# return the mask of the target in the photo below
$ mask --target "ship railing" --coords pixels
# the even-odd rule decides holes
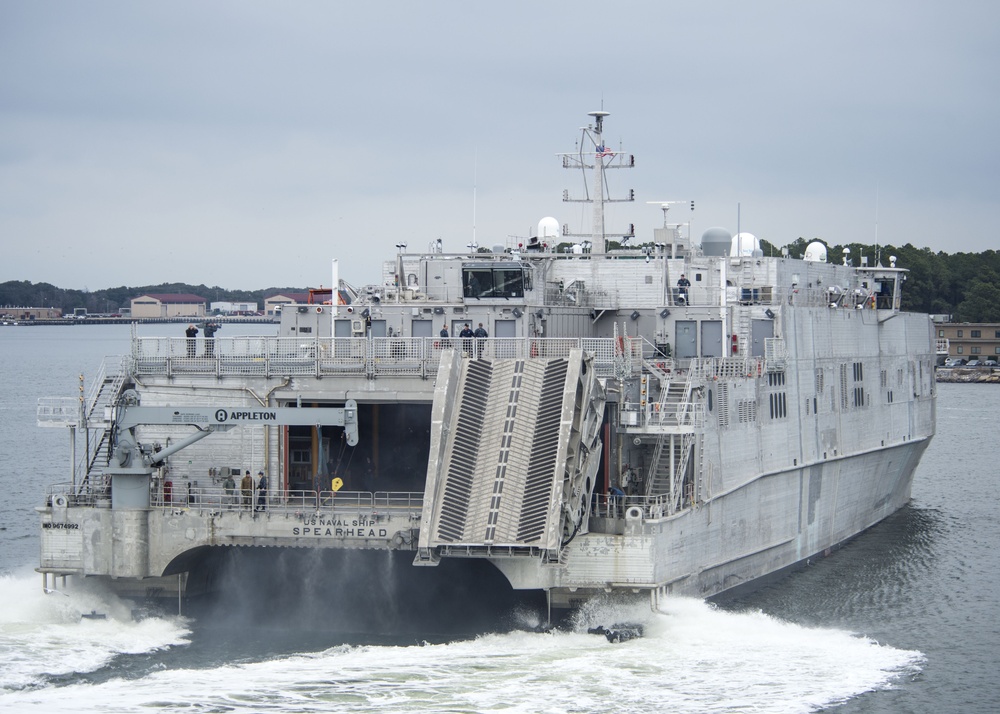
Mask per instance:
[[[762,357],[746,356],[748,357],[704,358],[691,359],[688,365],[688,369],[693,379],[704,381],[709,381],[717,379],[738,379],[757,378],[764,374],[766,359]]]
[[[79,399],[72,397],[42,397],[38,399],[36,410],[36,419],[38,427],[65,427],[78,425],[80,421],[80,412],[81,408]]]
[[[99,368],[98,373],[90,385],[85,400],[85,414],[91,415],[100,396],[106,377],[109,360],[122,364],[124,358],[120,357],[111,357],[105,356]]]
[[[472,359],[523,359],[568,357],[572,350],[581,349],[594,355],[594,366],[600,376],[611,376],[624,356],[637,369],[641,363],[643,344],[638,338],[525,338],[399,337],[340,337],[310,338],[245,336],[205,339],[149,337],[134,337],[130,365],[137,376],[311,376],[354,375],[372,378],[380,376],[404,376],[433,377],[445,350],[458,350],[464,357]]]
[[[787,344],[783,338],[765,338],[764,342],[765,346],[765,354],[764,358],[767,371],[772,372],[783,372],[788,363],[788,357]]]
[[[100,479],[100,483],[88,484],[74,484],[70,482],[65,482],[52,485],[45,490],[45,506],[92,507],[98,507],[111,508],[110,487],[104,483],[104,479]]]
[[[628,427],[641,427],[654,428],[660,431],[678,433],[703,428],[705,424],[705,409],[703,404],[689,398],[681,401],[664,403],[659,401],[635,402],[626,402],[621,413],[622,425]]]
[[[423,494],[418,492],[292,490],[268,491],[261,502],[261,492],[255,488],[252,495],[244,495],[239,487],[230,490],[220,486],[196,486],[191,482],[172,483],[169,489],[161,482],[157,482],[150,496],[150,507],[155,508],[181,508],[216,511],[251,511],[262,507],[268,511],[290,514],[300,514],[308,512],[332,512],[336,511],[396,514],[418,519],[421,513]]]
[[[595,494],[591,500],[590,515],[594,517],[612,519],[624,519],[629,513],[629,509],[638,508],[644,519],[650,519],[661,518],[669,513],[669,496],[664,494],[651,498],[645,496],[604,494]]]

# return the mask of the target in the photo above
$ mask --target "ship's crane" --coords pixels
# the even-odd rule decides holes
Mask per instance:
[[[166,458],[214,433],[226,431],[234,427],[254,425],[309,426],[340,426],[344,428],[347,445],[355,446],[358,442],[358,418],[357,405],[354,400],[347,400],[342,408],[194,406],[140,406],[137,392],[130,390],[123,394],[116,407],[111,429],[113,447],[109,466],[104,472],[112,477],[112,492],[142,488],[157,468]],[[135,430],[139,425],[173,425],[194,427],[197,432],[163,449],[137,441]]]

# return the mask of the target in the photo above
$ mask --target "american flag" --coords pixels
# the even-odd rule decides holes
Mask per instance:
[[[597,148],[596,156],[601,157],[613,157],[615,154],[603,145],[599,145]]]

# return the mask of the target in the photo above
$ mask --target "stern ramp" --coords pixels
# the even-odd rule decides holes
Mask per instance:
[[[600,433],[606,396],[587,354],[574,349],[568,357],[497,360],[471,360],[452,350],[443,356],[437,377],[432,414],[431,444],[416,564],[433,565],[442,557],[503,557],[536,556],[549,563],[559,562],[564,547],[576,534],[586,532],[588,510],[601,455]]]

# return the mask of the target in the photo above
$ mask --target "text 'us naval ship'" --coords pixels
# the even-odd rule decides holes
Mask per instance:
[[[634,166],[633,156],[606,148],[602,134],[606,112],[592,112],[574,153],[562,155],[563,166],[580,171],[593,209],[594,231],[579,242],[553,219],[542,219],[537,235],[503,246],[448,254],[439,241],[416,253],[400,243],[379,284],[354,290],[333,271],[335,290],[313,291],[306,302],[284,306],[275,337],[132,337],[130,354],[106,363],[83,398],[39,402],[40,424],[71,427],[72,479],[49,489],[41,512],[41,572],[47,588],[66,575],[104,579],[127,596],[179,595],[207,587],[189,576],[206,553],[243,546],[402,552],[414,568],[434,568],[446,561],[488,560],[516,590],[544,591],[552,608],[573,608],[594,595],[617,591],[648,593],[653,605],[668,594],[710,597],[826,552],[906,505],[915,468],[935,429],[934,339],[929,317],[899,310],[905,270],[895,265],[831,265],[822,244],[812,243],[803,260],[763,255],[754,237],[710,228],[697,246],[681,225],[665,223],[655,230],[652,241],[629,249],[630,232],[606,233],[607,171]]]

